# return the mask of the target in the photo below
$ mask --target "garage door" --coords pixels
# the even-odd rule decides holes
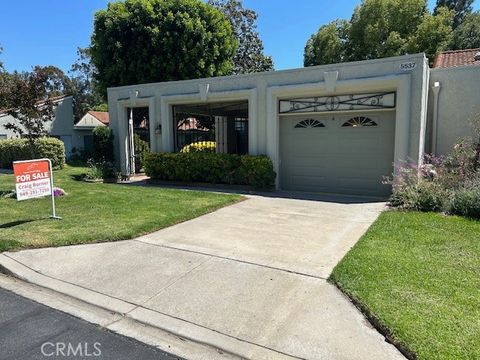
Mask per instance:
[[[391,190],[390,186],[382,184],[383,177],[391,174],[393,170],[395,113],[391,112],[320,116],[298,115],[281,116],[280,121],[280,185],[282,189],[288,190],[378,196],[388,196]]]

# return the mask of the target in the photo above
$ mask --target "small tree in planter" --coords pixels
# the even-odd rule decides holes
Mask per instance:
[[[138,134],[134,134],[134,139],[135,161],[135,172],[138,173],[143,169],[144,165],[144,161],[145,153],[149,151],[149,147],[147,142],[143,140],[142,140]]]
[[[105,182],[117,182],[118,174],[115,168],[114,162],[113,133],[110,128],[103,126],[97,126],[93,132],[93,159],[89,162],[90,172],[90,179],[94,176],[98,179],[101,178]],[[87,178],[88,180],[88,173]]]
[[[93,131],[93,159],[98,162],[103,161],[107,161],[112,162],[114,161],[113,138],[113,134],[111,129],[105,126],[97,126]]]

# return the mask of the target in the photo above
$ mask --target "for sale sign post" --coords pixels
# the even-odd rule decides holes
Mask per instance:
[[[17,200],[23,200],[51,195],[52,191],[50,180],[50,169],[48,160],[35,160],[31,161],[14,162],[14,173],[16,186]]]
[[[14,176],[15,180],[17,199],[18,201],[41,197],[48,196],[52,197],[52,217],[57,218],[55,211],[55,205],[53,189],[53,177],[51,163],[50,159],[38,159],[34,160],[18,161],[13,163]]]

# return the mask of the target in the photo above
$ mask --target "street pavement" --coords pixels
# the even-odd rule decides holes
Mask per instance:
[[[62,312],[48,307],[13,293],[0,287],[0,360],[88,359],[115,360],[132,360],[136,359],[147,360],[174,360],[179,358],[133,339],[125,337]]]

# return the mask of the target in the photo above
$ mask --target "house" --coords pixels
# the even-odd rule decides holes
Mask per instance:
[[[472,133],[470,123],[476,117],[480,120],[480,48],[474,49],[448,51],[438,54],[430,71],[429,116],[429,134],[428,151],[437,154],[447,154],[459,139]]]
[[[88,152],[93,149],[93,134],[92,136],[93,129],[98,126],[109,126],[109,116],[108,112],[98,111],[88,111],[73,127],[75,138],[74,147],[77,149],[82,149]]]
[[[73,106],[73,97],[66,95],[64,96],[59,96],[52,99],[55,107],[53,120],[45,123],[45,128],[49,135],[57,138],[63,141],[65,145],[65,151],[67,156],[71,153],[73,140],[73,125],[74,121]],[[14,138],[19,136],[11,130],[6,129],[4,125],[9,123],[13,123],[17,121],[13,116],[8,114],[6,110],[0,110],[0,140]]]
[[[429,68],[427,59],[423,53],[395,57],[287,70],[200,79],[125,86],[108,89],[110,125],[114,133],[116,157],[123,175],[134,173],[132,161],[135,112],[141,112],[147,115],[148,140],[152,151],[177,152],[183,145],[185,119],[193,118],[202,120],[202,129],[210,131],[209,138],[216,139],[216,152],[235,153],[266,154],[271,158],[277,175],[276,189],[377,196],[385,197],[392,190],[382,182],[383,178],[393,173],[395,165],[407,160],[422,162],[426,151],[444,155],[459,137],[469,134],[468,119],[480,112],[480,67],[465,64],[452,68]],[[191,132],[191,142],[195,141],[195,132]],[[197,131],[203,138],[206,131]]]
[[[55,107],[53,120],[45,123],[45,128],[49,136],[57,138],[63,141],[67,158],[71,157],[74,151],[79,150],[86,150],[88,154],[93,148],[93,138],[92,131],[97,126],[108,126],[109,122],[109,116],[108,112],[96,111],[89,111],[74,125],[73,101],[73,97],[66,95],[53,98],[53,102]],[[19,136],[11,130],[6,129],[4,125],[17,121],[14,117],[8,114],[7,110],[0,110],[0,140],[14,138]]]

